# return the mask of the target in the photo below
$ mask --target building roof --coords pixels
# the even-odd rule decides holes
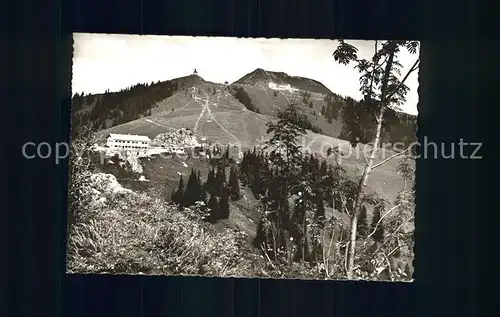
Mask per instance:
[[[120,134],[110,134],[109,133],[108,138],[110,137],[113,139],[131,141],[136,141],[149,142],[151,141],[149,137],[140,135]]]

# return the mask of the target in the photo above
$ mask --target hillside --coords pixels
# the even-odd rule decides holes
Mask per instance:
[[[98,132],[98,137],[103,137],[109,133],[125,133],[146,135],[153,139],[158,134],[185,128],[192,129],[199,139],[205,138],[212,143],[229,144],[240,144],[244,147],[251,147],[266,131],[266,124],[271,117],[250,111],[240,103],[221,85],[205,83],[194,87],[185,89],[158,103],[150,110],[150,115],[116,126]]]
[[[307,261],[300,254],[323,258],[324,263],[316,263],[319,276],[333,276],[332,272],[322,272],[321,267],[341,258],[350,222],[349,210],[352,210],[354,180],[361,175],[366,158],[360,151],[363,146],[366,154],[370,148],[363,145],[354,149],[349,142],[349,129],[366,129],[364,138],[370,140],[369,130],[373,128],[373,113],[363,107],[363,103],[335,95],[316,81],[258,69],[230,85],[207,82],[197,74],[150,85],[139,85],[123,91],[92,96],[75,96],[77,106],[73,110],[75,130],[86,121],[93,125],[98,144],[103,145],[106,136],[111,133],[146,135],[153,140],[147,155],[139,157],[131,152],[117,154],[105,146],[91,147],[106,155],[95,155],[91,180],[99,193],[110,191],[98,185],[111,182],[115,188],[125,187],[119,191],[120,199],[109,193],[97,198],[96,210],[105,210],[100,221],[126,224],[129,218],[139,221],[145,237],[156,237],[151,221],[166,221],[161,230],[169,230],[180,222],[191,228],[201,228],[200,241],[205,241],[203,231],[209,232],[211,243],[217,243],[217,237],[227,236],[234,244],[222,247],[232,248],[241,268],[256,274],[248,265],[254,266],[252,257],[258,258],[264,241],[271,238],[266,231],[274,213],[289,202],[289,222],[295,225],[282,228],[283,236],[273,242],[276,248],[278,243],[287,250],[289,259]],[[398,170],[400,156],[373,169],[364,192],[365,224],[376,222],[377,211],[395,206],[398,194],[414,185],[411,177],[406,184]],[[278,172],[287,163],[259,152],[245,151],[259,147],[273,135],[267,133],[269,123],[279,120],[279,125],[290,130],[289,122],[298,122],[307,132],[300,142],[301,147],[312,154],[295,162],[297,173],[284,182]],[[388,110],[382,136],[383,141],[407,137],[411,139],[416,128],[414,118]],[[204,259],[193,272],[186,262],[181,270],[168,255],[160,252],[161,258],[151,258],[151,263],[141,269],[150,274],[158,273],[207,272]],[[113,265],[120,265],[119,272],[138,271],[120,260],[123,256],[118,256],[112,266],[93,258],[74,258],[71,271],[87,270],[96,265],[109,272],[114,270]],[[138,243],[125,246],[132,254],[128,259],[136,267],[143,251],[154,249],[158,241]],[[276,200],[276,193],[281,193],[282,184],[293,183],[292,178],[298,180],[298,190],[283,200]],[[411,265],[412,256],[410,248],[402,254],[390,258],[399,267]],[[325,220],[325,227],[309,226],[302,241],[300,223],[306,223],[306,213],[312,215],[309,219],[319,226]],[[392,150],[383,149],[375,160],[376,164],[395,154]],[[210,155],[229,146],[228,154],[221,160],[210,159]],[[326,254],[327,238],[331,243],[336,239],[336,254]],[[326,152],[339,150],[341,169],[336,169],[333,155]],[[384,221],[394,228],[400,219],[390,214]],[[406,239],[414,224],[406,223],[401,237]],[[136,241],[126,230],[117,230],[117,234]],[[359,243],[357,252],[370,252],[365,243]],[[267,258],[273,270],[281,277],[284,273]],[[319,238],[323,239],[321,255],[315,249]],[[343,273],[343,264],[334,264],[332,269]],[[285,121],[281,110],[293,111]],[[414,162],[408,162],[407,170],[414,170]],[[181,244],[192,242],[187,235]],[[163,220],[164,210],[171,215]],[[81,241],[80,249],[86,249],[85,242]],[[294,265],[283,264],[290,271]],[[382,200],[369,194],[376,192]],[[296,120],[304,114],[307,120]],[[270,269],[267,264],[258,271]],[[82,226],[79,230],[86,231],[89,227]],[[223,276],[226,269],[216,272]],[[362,270],[377,272],[368,267]],[[304,197],[309,205],[302,205]],[[88,232],[89,240],[95,233]],[[299,223],[296,217],[305,217]],[[175,248],[168,252],[175,254]],[[299,271],[308,270],[302,266]]]
[[[349,155],[350,148],[349,143],[338,138],[342,128],[342,120],[337,113],[338,120],[333,120],[330,124],[324,116],[318,114],[325,104],[346,104],[342,98],[333,94],[327,96],[308,91],[299,91],[281,88],[285,85],[310,89],[314,87],[321,92],[322,86],[310,80],[298,77],[292,77],[285,74],[255,70],[230,86],[207,82],[196,74],[141,88],[143,93],[122,92],[93,96],[98,99],[115,98],[127,100],[126,94],[139,98],[144,95],[154,98],[162,89],[167,90],[170,96],[154,103],[140,118],[99,130],[96,135],[102,140],[108,133],[125,133],[146,135],[153,139],[161,134],[184,128],[190,128],[198,139],[211,143],[240,145],[242,149],[250,148],[268,138],[266,124],[273,119],[277,111],[285,108],[291,100],[298,100],[299,106],[307,115],[312,124],[319,126],[323,133],[315,133],[310,130],[302,145],[317,153],[325,152],[328,147],[338,146],[342,152],[347,154],[343,159],[343,164],[353,176],[360,175],[364,159],[362,155]],[[381,191],[383,195],[392,202],[403,184],[396,171],[397,159],[373,171],[369,185]],[[249,110],[235,95],[234,86],[241,87],[247,92],[250,99],[260,113]],[[263,87],[264,78],[269,78],[278,82],[280,86]],[[395,119],[401,117],[413,125],[412,116],[406,115],[394,115]],[[305,105],[304,99],[308,99],[314,108]],[[391,151],[387,151],[385,158],[391,155]],[[130,91],[140,91],[138,87]],[[177,178],[177,170],[172,173]],[[311,115],[313,111],[317,112],[315,116]],[[174,87],[169,90],[164,87]],[[165,165],[171,164],[165,161]]]
[[[207,99],[206,94],[215,111],[221,120],[233,120],[232,116],[222,113],[237,110],[254,112],[243,115],[251,121],[266,121],[266,117],[254,115],[259,114],[274,116],[291,102],[296,103],[307,117],[311,124],[308,128],[315,132],[337,138],[342,137],[342,131],[346,125],[346,117],[358,116],[358,122],[373,121],[372,116],[363,110],[363,105],[355,105],[361,109],[351,112],[348,99],[333,93],[321,83],[307,78],[292,76],[282,73],[257,69],[238,80],[229,86],[206,81],[198,75],[191,75],[165,81],[148,84],[140,84],[121,91],[92,95],[74,95],[73,100],[72,134],[76,134],[80,126],[91,122],[95,130],[104,130],[143,118],[157,116],[163,111],[162,117],[171,119],[177,117],[190,116],[199,106],[194,97]],[[388,109],[386,133],[393,142],[401,141],[405,137],[411,140],[416,130],[416,116],[396,112]],[[198,86],[204,93],[191,94],[188,90]],[[174,109],[174,113],[166,114],[167,109]],[[179,126],[162,124],[173,129]]]
[[[288,76],[283,73],[269,72],[258,69],[230,85],[226,85],[208,82],[196,74],[150,85],[143,85],[121,92],[104,94],[86,97],[87,101],[97,100],[101,101],[83,105],[77,112],[88,111],[93,115],[88,120],[99,114],[108,113],[105,120],[101,116],[96,122],[108,122],[105,126],[98,128],[97,136],[102,141],[107,134],[114,133],[147,135],[153,140],[159,135],[185,128],[191,129],[197,139],[210,144],[239,145],[241,149],[249,149],[268,138],[266,125],[278,112],[286,107],[291,101],[295,101],[319,133],[309,131],[302,145],[315,153],[325,153],[328,148],[338,147],[345,154],[341,163],[352,177],[360,176],[364,162],[363,154],[348,154],[353,151],[347,141],[339,139],[343,126],[341,115],[347,104],[346,100],[332,93],[321,84],[306,78]],[[145,178],[153,180],[148,186],[162,182],[163,188],[170,191],[176,186],[180,173],[189,173],[192,167],[206,175],[209,163],[194,159],[190,162],[185,162],[190,167],[186,169],[177,157],[142,160]],[[399,160],[395,159],[374,170],[368,184],[370,188],[375,189],[392,204],[404,184],[396,169]],[[142,100],[140,109],[146,109],[135,119],[122,123],[123,116],[112,118],[113,114],[121,113],[121,109],[134,109],[136,100]],[[415,126],[412,116],[389,112],[388,118],[401,121],[403,126]],[[384,157],[379,157],[376,162],[395,153],[387,150]]]
[[[295,76],[290,76],[283,72],[279,72],[267,71],[259,68],[247,74],[233,83],[238,84],[256,86],[260,85],[268,87],[274,87],[285,90],[294,91],[310,91],[308,92],[324,95],[333,94],[330,90],[321,83],[315,80],[307,78]]]
[[[75,94],[72,99],[72,134],[76,135],[82,126],[90,123],[95,130],[101,130],[138,119],[148,114],[152,107],[171,96],[177,91],[196,85],[201,84],[205,82],[202,78],[196,75],[190,75],[166,81],[147,84],[138,84],[123,90],[116,92],[108,92],[100,94]]]

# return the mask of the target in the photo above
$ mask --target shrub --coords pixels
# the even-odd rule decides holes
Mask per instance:
[[[178,211],[176,206],[170,205],[159,198],[152,198],[145,194],[137,194],[133,192],[125,192],[118,198],[116,194],[107,192],[98,200],[100,204],[90,205],[84,216],[75,224],[68,240],[68,271],[72,273],[126,273],[171,274],[198,274],[224,276],[234,274],[239,262],[241,261],[240,246],[244,241],[240,232],[229,229],[219,234],[201,219],[201,209],[197,206]]]

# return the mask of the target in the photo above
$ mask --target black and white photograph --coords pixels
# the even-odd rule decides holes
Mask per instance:
[[[74,33],[73,37],[72,94],[66,270],[68,274],[113,274],[327,280],[352,280],[413,282],[414,231],[415,203],[415,175],[419,56],[419,42],[411,40],[293,39],[133,35]]]

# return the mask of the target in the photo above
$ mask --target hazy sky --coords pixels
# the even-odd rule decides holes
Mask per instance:
[[[200,76],[206,80],[221,83],[227,81],[231,83],[257,68],[273,71],[284,72],[289,75],[306,77],[320,81],[334,93],[360,99],[359,84],[359,73],[353,69],[353,65],[340,65],[334,61],[332,54],[338,44],[335,40],[242,38],[169,36],[110,35],[102,34],[88,34],[76,33],[74,37],[73,77],[72,81],[73,93],[101,93],[108,89],[114,91],[140,83],[147,83],[166,80],[191,74],[195,67]],[[417,115],[418,91],[418,72],[413,72],[405,83],[410,89],[406,103],[402,107],[403,111]],[[347,41],[359,48],[358,57],[370,59],[373,54],[374,41],[363,41]],[[403,50],[398,56],[404,67],[403,77],[418,57]]]

